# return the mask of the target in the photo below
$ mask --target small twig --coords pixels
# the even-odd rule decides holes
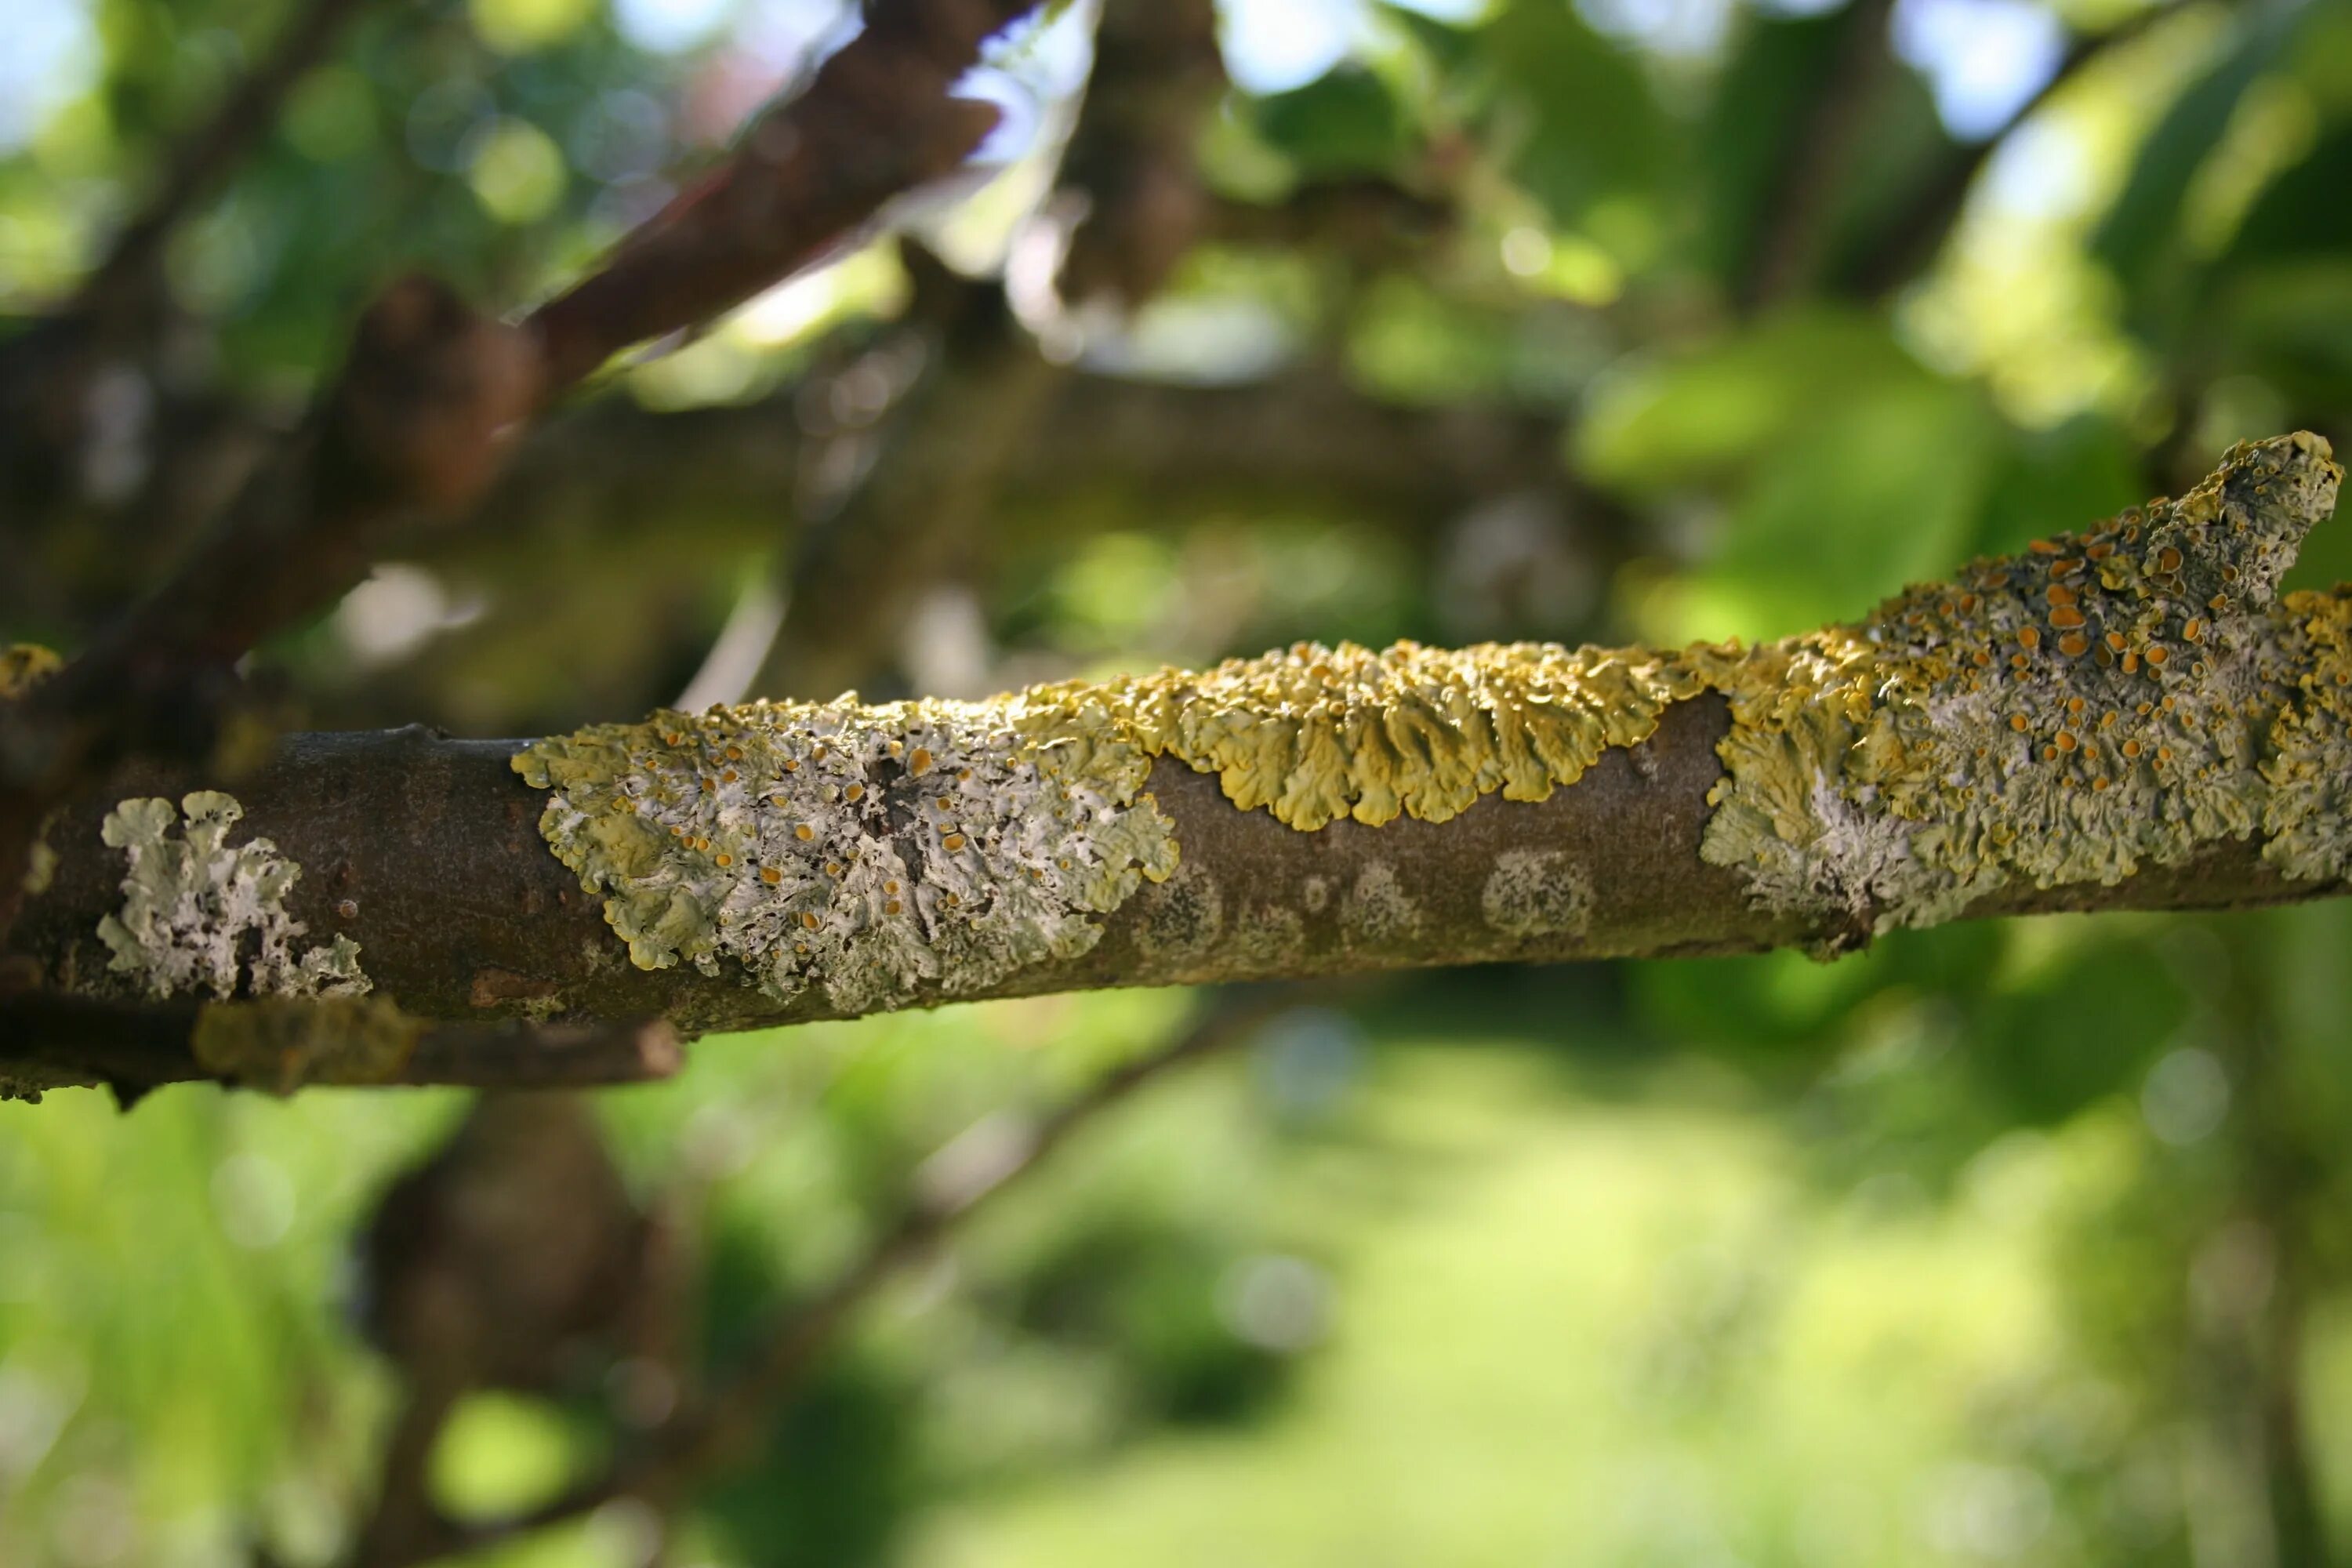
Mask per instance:
[[[440,1547],[450,1553],[475,1550],[579,1518],[619,1498],[637,1498],[659,1505],[740,1458],[755,1444],[771,1413],[802,1382],[819,1353],[857,1309],[899,1271],[929,1252],[957,1224],[1039,1165],[1095,1118],[1167,1072],[1245,1039],[1265,1019],[1297,1000],[1297,987],[1267,986],[1231,990],[1172,1042],[1107,1074],[1052,1113],[1026,1124],[1002,1114],[984,1120],[936,1152],[917,1172],[912,1196],[860,1256],[816,1294],[778,1317],[744,1363],[712,1380],[716,1402],[676,1420],[641,1458],[625,1459],[528,1515],[460,1531]]]
[[[198,1058],[195,1043],[205,1004],[180,1001],[141,1005],[41,992],[0,996],[0,1075],[56,1086],[104,1084],[128,1101],[169,1083],[238,1081],[235,1075]],[[667,1079],[683,1063],[683,1050],[677,1030],[662,1020],[638,1020],[612,1024],[443,1024],[423,1028],[387,1075],[371,1080],[384,1086],[450,1086],[501,1089],[593,1088]]]
[[[955,169],[999,121],[993,105],[951,96],[951,88],[991,37],[1033,8],[1036,0],[877,0],[860,36],[824,63],[804,93],[764,112],[746,129],[734,157],[627,237],[593,275],[532,313],[526,324],[539,342],[545,386],[551,395],[573,385],[623,349],[705,322],[805,264],[872,217],[885,201]]]
[[[1195,149],[1202,125],[1228,85],[1217,38],[1217,14],[1212,0],[1107,0],[1095,33],[1095,59],[1079,117],[1064,156],[1060,184],[1085,198],[1087,206],[1071,235],[1056,285],[1063,300],[1075,306],[1105,298],[1131,311],[1154,296],[1202,232],[1210,205],[1199,176]]]
[[[236,86],[207,123],[185,137],[175,139],[170,165],[141,209],[118,232],[105,258],[86,277],[64,313],[100,323],[132,308],[152,286],[155,267],[173,231],[247,158],[275,121],[278,106],[299,79],[323,57],[370,0],[309,0],[278,33],[267,56]]]

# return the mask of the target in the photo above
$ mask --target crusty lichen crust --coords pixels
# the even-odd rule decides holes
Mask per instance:
[[[2331,510],[2341,474],[2319,437],[2302,434],[2238,447],[2194,490],[1899,595],[1864,621],[1752,648],[1699,644],[1678,651],[1485,645],[1458,650],[1307,645],[1214,668],[1038,688],[989,703],[758,705],[594,729],[530,744],[513,765],[551,795],[541,826],[646,968],[735,960],[769,994],[786,1000],[814,979],[844,1013],[903,1005],[928,981],[948,994],[984,989],[1017,968],[1090,949],[1102,914],[1176,868],[1175,830],[1141,785],[1163,754],[1217,776],[1229,801],[1309,832],[1337,822],[1447,821],[1488,795],[1535,803],[1574,783],[1607,752],[1647,740],[1668,706],[1713,691],[1730,707],[1703,857],[1742,872],[1757,904],[1807,918],[1832,949],[1891,926],[1935,923],[2007,883],[2117,882],[2145,862],[2176,863],[2214,839],[2265,833],[2267,858],[2290,878],[2338,879],[2352,866],[2351,610],[2330,595],[2272,601],[2305,531]],[[1490,868],[1483,906],[1490,924],[1519,936],[1580,930],[1592,898],[1580,868],[1544,851]],[[1409,933],[1418,908],[1383,864],[1346,895],[1343,926]],[[1170,947],[1157,929],[1137,938],[1147,953]]]
[[[223,793],[199,790],[184,796],[184,833],[177,833],[181,814],[167,798],[133,798],[121,801],[101,824],[102,841],[127,856],[121,910],[102,919],[98,933],[113,953],[109,969],[130,975],[142,990],[158,998],[203,991],[222,1001],[238,995],[292,997],[357,996],[372,987],[358,961],[358,944],[339,933],[328,946],[295,949],[308,928],[287,911],[283,900],[301,873],[267,837],[231,847],[226,836],[244,813],[239,802]]]

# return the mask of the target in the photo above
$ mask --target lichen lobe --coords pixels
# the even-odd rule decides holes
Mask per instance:
[[[109,969],[130,975],[142,990],[158,998],[205,991],[222,1001],[239,995],[294,997],[357,996],[373,987],[359,963],[359,945],[340,933],[326,946],[296,947],[309,929],[286,910],[285,899],[302,872],[265,837],[231,846],[227,835],[244,815],[240,803],[221,792],[199,791],[184,795],[178,811],[168,799],[147,797],[122,800],[101,824],[101,840],[127,857],[121,910],[101,919],[98,933],[112,953]]]
[[[1043,688],[1024,695],[1024,703],[1073,729],[1108,733],[1151,756],[1172,755],[1199,772],[1217,773],[1226,796],[1242,811],[1263,808],[1289,826],[1308,832],[1343,819],[1378,826],[1403,816],[1444,823],[1490,793],[1512,801],[1538,802],[1578,779],[1608,750],[1645,740],[1666,707],[1702,689],[1703,673],[1679,655],[1528,643],[1437,649],[1403,640],[1378,652],[1349,642],[1331,647],[1308,642],[1255,658],[1230,660],[1205,671],[1167,670],[1101,683]]]

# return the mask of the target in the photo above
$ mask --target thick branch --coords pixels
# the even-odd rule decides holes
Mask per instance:
[[[1558,419],[1538,413],[1458,405],[1422,408],[1381,403],[1320,369],[1301,367],[1256,383],[1197,387],[1068,372],[1015,443],[996,456],[998,489],[1019,502],[989,516],[982,533],[997,542],[1100,495],[1114,492],[1174,516],[1313,507],[1406,535],[1423,535],[1480,502],[1516,492],[1565,489]],[[642,535],[646,516],[666,513],[672,537],[702,538],[713,527],[747,544],[772,535],[805,476],[793,395],[757,403],[654,413],[625,398],[602,399],[535,430],[469,522],[432,551],[437,559],[501,552],[524,540],[531,551],[598,549],[604,540]],[[968,466],[967,431],[946,421],[926,421],[922,438],[893,443],[893,473],[941,476]]]
[[[253,985],[356,973],[417,1017],[669,1018],[692,1030],[837,1017],[887,1007],[1100,986],[1276,978],[1456,963],[1852,946],[1889,927],[2022,911],[2238,908],[2339,892],[2352,855],[2352,593],[2263,602],[2341,477],[2315,437],[2244,447],[2193,493],[1895,599],[1866,621],[1754,649],[1302,649],[1207,671],[1034,690],[986,704],[714,710],[529,744],[446,741],[421,731],[293,738],[236,793],[188,797],[186,835],[267,836],[262,863],[301,868],[247,974]],[[149,912],[182,894],[169,802],[196,781],[157,770],[123,786],[146,806],[89,798],[61,814],[47,838],[57,863],[7,956],[22,985],[118,998],[186,973],[237,973],[238,931],[163,931]],[[292,935],[358,945],[294,959]]]

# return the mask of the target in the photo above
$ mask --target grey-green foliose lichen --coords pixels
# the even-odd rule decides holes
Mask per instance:
[[[1149,761],[1106,729],[1066,731],[1014,699],[993,704],[920,702],[866,708],[847,698],[831,704],[753,705],[692,715],[664,711],[637,725],[609,725],[533,743],[513,760],[525,780],[552,792],[541,827],[558,855],[604,903],[606,917],[641,968],[664,968],[683,959],[711,973],[731,959],[769,995],[787,1000],[814,981],[835,1008],[855,1013],[903,1005],[927,982],[952,994],[982,989],[1022,967],[1087,952],[1101,935],[1090,915],[1116,909],[1145,879],[1164,879],[1177,865],[1173,829],[1141,787]]]
[[[98,932],[113,954],[109,969],[131,975],[142,990],[159,998],[204,991],[223,1001],[236,995],[309,997],[357,995],[372,988],[359,963],[357,944],[339,934],[326,946],[296,947],[308,928],[287,911],[283,900],[301,873],[267,837],[230,846],[227,834],[244,814],[238,801],[219,792],[198,791],[183,797],[185,827],[169,799],[126,798],[103,820],[102,841],[126,854],[121,910],[102,919]]]

